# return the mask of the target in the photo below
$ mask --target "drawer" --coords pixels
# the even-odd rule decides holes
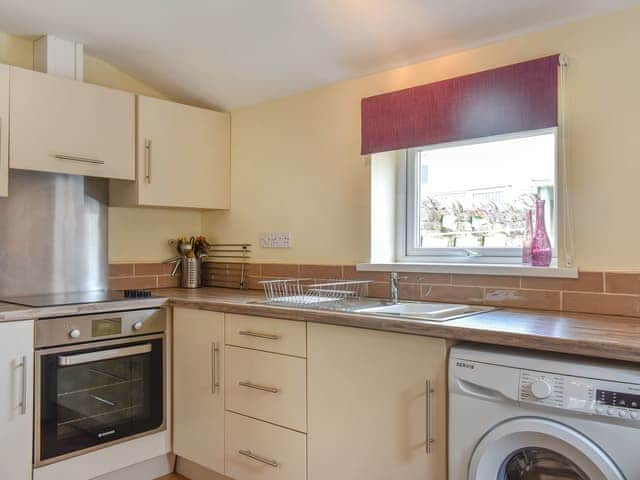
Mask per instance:
[[[306,435],[226,411],[225,418],[225,474],[236,480],[306,480]]]
[[[306,433],[306,360],[301,358],[286,356],[231,346],[225,346],[225,401],[226,409]]]
[[[306,323],[302,322],[233,314],[226,314],[225,344],[238,346],[271,352],[303,357],[306,357]]]

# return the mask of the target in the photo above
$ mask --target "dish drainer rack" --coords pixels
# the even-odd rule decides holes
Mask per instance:
[[[264,280],[259,282],[264,288],[267,303],[277,305],[326,309],[337,308],[342,309],[346,306],[360,302],[362,298],[368,295],[368,287],[371,281],[353,280],[316,280],[305,278],[288,279]]]

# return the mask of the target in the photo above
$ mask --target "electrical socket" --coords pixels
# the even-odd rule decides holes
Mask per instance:
[[[292,244],[290,232],[269,232],[265,233],[260,233],[260,246],[263,248],[291,248]]]

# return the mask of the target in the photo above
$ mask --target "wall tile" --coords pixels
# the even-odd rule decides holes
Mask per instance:
[[[560,310],[561,306],[560,291],[529,290],[517,289],[495,289],[491,288],[486,290],[485,297],[485,303],[489,305],[496,306],[518,308],[529,308],[543,310]]]
[[[390,274],[386,272],[375,272],[357,271],[355,266],[349,265],[345,265],[343,268],[343,276],[345,279],[362,280],[369,280],[377,282],[388,282],[390,278]]]
[[[628,273],[606,272],[605,277],[606,291],[612,293],[617,293],[640,294],[640,274],[632,273]]]
[[[280,277],[284,278],[289,277],[299,277],[299,266],[291,264],[262,264],[261,268],[262,270],[262,276],[267,277],[272,277],[276,278]]]
[[[138,263],[134,265],[134,276],[166,275],[170,274],[174,267],[174,264],[150,263]]]
[[[342,279],[343,275],[343,270],[342,266],[318,265],[299,265],[299,274],[301,278],[322,279]]]
[[[398,278],[400,283],[426,284],[439,285],[451,285],[451,274],[427,273],[398,273]]]
[[[118,277],[109,279],[109,288],[113,290],[136,289],[148,289],[157,288],[157,276],[150,276],[148,277]]]
[[[611,294],[586,293],[578,292],[563,292],[563,310],[570,312],[591,313],[611,315],[615,315],[632,316],[636,317],[640,316],[640,296],[631,295]]]
[[[512,276],[475,275],[465,274],[459,274],[457,275],[452,275],[452,284],[455,285],[491,287],[520,288],[520,277]]]
[[[426,301],[448,302],[459,303],[482,304],[484,300],[484,291],[481,287],[458,286],[426,285],[424,283],[421,287],[421,300]]]
[[[533,289],[553,290],[576,291],[584,291],[603,292],[603,272],[579,272],[579,279],[562,279],[546,278],[522,277],[522,288]]]
[[[134,275],[134,268],[133,264],[110,264],[108,270],[108,275],[111,279],[111,277],[129,277]]]
[[[167,275],[162,275],[157,277],[157,282],[158,288],[177,288],[180,284],[180,278],[179,274],[174,277]]]

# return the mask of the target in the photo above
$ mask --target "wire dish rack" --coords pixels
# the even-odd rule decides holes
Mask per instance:
[[[267,280],[259,282],[264,288],[266,299],[265,303],[284,306],[330,309],[343,309],[351,305],[359,305],[362,299],[368,295],[368,287],[371,281],[341,280],[332,281],[294,278],[296,279]]]

